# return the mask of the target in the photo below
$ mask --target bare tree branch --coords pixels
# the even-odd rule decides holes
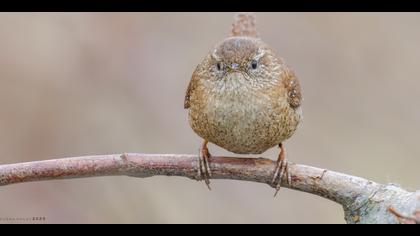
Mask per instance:
[[[342,205],[345,212],[345,218],[348,223],[401,223],[401,216],[416,216],[420,208],[420,191],[410,192],[394,185],[383,185],[361,178],[332,171],[304,165],[289,163],[290,173],[293,181],[290,185],[283,181],[282,186],[288,188],[313,194],[329,199]],[[196,155],[172,154],[144,154],[132,153],[130,154],[122,154],[75,157],[4,165],[0,165],[0,185],[6,185],[25,182],[58,179],[63,179],[105,176],[118,176],[122,175],[143,178],[159,175],[187,177],[191,179],[200,180],[198,173],[198,160]],[[271,186],[271,179],[276,163],[270,159],[259,158],[219,157],[213,156],[210,165],[212,172],[213,179],[230,179],[265,183]]]

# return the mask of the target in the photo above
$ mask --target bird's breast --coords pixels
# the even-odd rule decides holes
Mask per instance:
[[[251,125],[259,120],[263,120],[267,114],[272,108],[268,97],[263,94],[259,94],[249,91],[245,93],[233,92],[232,93],[216,94],[209,96],[203,111],[208,116],[210,120],[218,122],[222,125],[227,126],[226,128],[233,127],[239,129],[242,127]]]
[[[219,88],[218,92],[207,93],[204,97],[198,98],[199,102],[195,104],[193,103],[190,109],[190,124],[195,132],[205,139],[232,152],[242,154],[249,153],[258,154],[278,144],[289,136],[297,124],[294,119],[286,100],[279,93],[277,98],[272,94],[254,90],[244,90],[226,91],[222,92]]]

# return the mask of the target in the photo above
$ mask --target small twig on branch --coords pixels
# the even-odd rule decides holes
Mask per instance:
[[[309,166],[290,163],[289,168],[292,184],[282,183],[283,187],[314,194],[329,199],[342,205],[345,211],[345,218],[348,223],[399,223],[399,219],[388,210],[390,206],[402,215],[412,215],[420,209],[420,192],[409,192],[393,185],[383,185],[358,177]],[[63,179],[105,176],[118,176],[123,175],[142,178],[159,175],[187,177],[191,179],[200,180],[198,174],[198,160],[196,155],[171,154],[131,154],[123,154],[76,157],[5,165],[0,165],[0,185],[6,185],[25,182],[58,179]],[[227,179],[248,181],[271,184],[272,173],[275,168],[275,162],[269,159],[259,158],[218,157],[214,155],[211,159],[212,179]]]

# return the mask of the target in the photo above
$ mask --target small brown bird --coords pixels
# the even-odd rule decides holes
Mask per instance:
[[[302,98],[299,82],[294,73],[272,49],[258,37],[255,27],[255,18],[253,14],[238,14],[235,19],[232,30],[231,36],[219,43],[214,48],[195,69],[188,87],[185,98],[184,108],[189,109],[189,123],[192,128],[204,141],[201,147],[199,172],[209,188],[211,173],[209,166],[210,156],[207,146],[208,141],[229,151],[239,154],[260,154],[277,145],[281,148],[276,168],[274,171],[272,184],[276,186],[276,195],[280,187],[283,176],[290,182],[283,141],[291,137],[297,128],[302,118],[301,102]]]

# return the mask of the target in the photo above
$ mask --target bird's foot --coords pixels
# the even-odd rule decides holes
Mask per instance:
[[[211,174],[210,166],[209,161],[211,156],[207,147],[207,145],[208,141],[205,140],[201,146],[199,153],[198,160],[199,165],[198,170],[198,174],[199,180],[204,180],[209,190],[211,190],[210,185],[210,180],[208,180],[212,177]]]
[[[280,190],[282,181],[285,176],[288,185],[289,184],[291,183],[291,176],[289,173],[288,163],[285,157],[285,151],[284,147],[281,143],[280,146],[280,153],[278,158],[276,167],[274,172],[273,177],[271,184],[275,187],[276,191],[274,195],[274,197],[276,196],[279,191]]]

